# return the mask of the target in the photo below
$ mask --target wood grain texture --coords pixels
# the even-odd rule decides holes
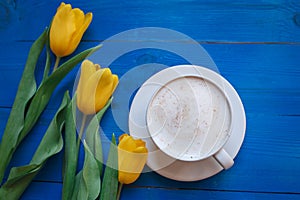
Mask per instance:
[[[160,199],[180,199],[184,200],[197,199],[216,199],[220,200],[235,199],[251,200],[260,199],[269,199],[276,200],[280,199],[291,200],[298,200],[299,196],[296,194],[272,193],[247,192],[243,191],[226,191],[204,190],[186,190],[159,188],[152,187],[148,187],[138,188],[130,186],[124,186],[122,194],[120,200],[145,199],[153,200]],[[57,192],[61,188],[61,184],[57,183],[33,182],[31,186],[24,194],[21,200],[26,200],[41,199],[46,200],[61,199]]]
[[[205,180],[187,183],[169,180],[153,172],[143,174],[133,185],[125,186],[121,199],[225,199],[300,199],[300,67],[300,0],[263,0],[243,1],[221,0],[176,0],[156,1],[144,0],[132,1],[104,0],[100,1],[94,0],[89,1],[73,0],[71,5],[94,13],[93,22],[85,34],[77,52],[96,45],[115,34],[130,29],[150,26],[169,28],[186,34],[201,44],[213,59],[222,75],[235,87],[243,102],[246,111],[247,127],[245,140],[232,168]],[[60,1],[37,1],[0,0],[0,137],[2,136],[31,44],[49,23]],[[23,142],[11,162],[10,167],[23,165],[29,162],[61,101],[62,95],[67,89],[72,91],[79,65],[59,85],[37,125]],[[22,199],[60,199],[62,186],[61,172],[63,155],[60,153],[49,160],[44,168],[25,193]],[[187,63],[184,59],[172,53],[154,49],[143,49],[122,55],[109,66],[113,72],[121,76],[131,69],[142,64],[154,62],[170,66]],[[112,133],[119,135],[123,133],[114,120],[110,108],[102,120],[101,127],[109,139]],[[42,74],[44,53],[35,72],[40,82]],[[80,166],[83,161],[83,150],[80,156]],[[105,140],[103,147],[109,147],[109,143]]]
[[[253,44],[249,45],[245,44],[204,44],[203,46],[214,60],[218,67],[220,72],[237,90],[241,95],[246,107],[247,111],[251,112],[252,107],[249,104],[256,104],[253,98],[259,97],[263,100],[260,109],[261,112],[271,112],[281,114],[291,115],[300,114],[300,105],[298,104],[300,96],[300,71],[298,65],[300,58],[297,53],[300,51],[300,45],[279,45]],[[14,47],[16,51],[20,52],[12,59],[10,54],[5,52],[0,55],[2,62],[0,66],[1,71],[0,78],[0,89],[5,93],[0,100],[0,107],[11,107],[23,69],[26,54],[22,53],[28,50],[30,43],[22,43]],[[121,76],[133,67],[149,62],[161,63],[170,66],[187,63],[183,59],[173,54],[167,54],[157,50],[141,50],[132,52],[122,56],[113,63],[110,67],[113,72]],[[57,109],[62,93],[66,90],[73,90],[74,81],[79,67],[76,67],[63,81],[57,89],[50,103],[49,108],[53,109]],[[96,45],[98,43],[84,43],[79,50]],[[43,65],[41,62],[37,72],[39,76],[43,71]],[[247,93],[247,98],[242,97]],[[14,60],[16,64],[10,64]]]
[[[21,198],[21,200],[56,200],[61,199],[61,195],[62,185],[61,183],[45,182],[33,182],[28,189],[29,190],[26,190]]]
[[[185,200],[196,199],[216,199],[220,200],[235,199],[242,199],[246,200],[255,199],[272,199],[276,200],[281,199],[286,199],[295,200],[300,197],[296,194],[292,194],[272,193],[264,193],[233,191],[226,191],[204,190],[171,190],[163,188],[145,188],[125,187],[122,196],[121,200],[127,200],[140,198],[152,200],[159,199],[181,199]]]
[[[235,161],[235,165],[229,170],[221,173],[209,179],[190,183],[171,181],[154,173],[149,173],[143,174],[139,180],[133,184],[137,187],[141,186],[162,187],[168,188],[187,189],[235,190],[259,192],[288,192],[299,193],[300,184],[296,177],[300,177],[300,160],[300,143],[299,136],[300,128],[296,126],[299,122],[299,118],[292,116],[277,116],[262,114],[247,114],[248,126],[245,140],[240,152]],[[11,164],[14,166],[18,166],[28,162],[43,134],[43,130],[47,127],[40,123],[26,139],[17,152]],[[51,159],[35,180],[61,182],[62,153]],[[119,135],[123,132],[116,129],[115,125],[107,122],[112,120],[110,110],[105,116],[102,123],[102,127],[105,134],[110,138],[112,131]],[[47,120],[49,111],[46,111],[47,115],[43,115],[42,122]],[[104,143],[103,146],[108,148],[110,143]],[[0,116],[5,116],[3,111]]]
[[[94,13],[94,19],[91,26],[92,30],[88,30],[84,40],[102,40],[115,34],[125,30],[140,27],[164,27],[183,32],[195,39],[199,41],[245,42],[278,42],[291,43],[300,42],[299,27],[300,29],[299,20],[300,5],[298,0],[274,0],[237,1],[223,0],[219,1],[193,0],[178,0],[156,1],[145,0],[137,1],[123,1],[114,0],[90,1],[86,2],[84,1],[75,0],[71,3],[75,7],[79,7],[85,11],[90,11]],[[5,36],[6,40],[34,40],[36,35],[43,30],[44,27],[48,25],[60,1],[40,1],[36,0],[28,1],[1,1],[0,8],[1,13],[0,18],[3,22],[0,27],[1,35]],[[10,32],[16,32],[12,36]]]

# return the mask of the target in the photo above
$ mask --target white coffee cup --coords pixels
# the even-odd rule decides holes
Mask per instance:
[[[199,161],[207,158],[213,156],[218,163],[225,169],[229,168],[234,164],[233,160],[223,147],[230,136],[231,130],[231,112],[230,105],[225,94],[222,89],[222,83],[206,79],[202,77],[190,75],[190,76],[179,77],[161,86],[152,97],[147,109],[147,125],[150,136],[159,149],[172,158],[184,161]]]

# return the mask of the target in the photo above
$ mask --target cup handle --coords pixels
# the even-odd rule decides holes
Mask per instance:
[[[223,147],[222,149],[215,154],[214,157],[219,164],[226,170],[230,168],[234,163],[233,159],[231,157],[224,149]]]

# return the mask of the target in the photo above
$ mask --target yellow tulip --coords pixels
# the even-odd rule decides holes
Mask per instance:
[[[118,154],[118,167],[119,171],[118,176],[119,182],[122,184],[128,184],[132,183],[137,180],[141,173],[143,169],[147,159],[148,153],[148,151],[145,145],[145,142],[140,139],[137,139],[137,140],[133,138],[127,134],[124,134],[119,137]]]
[[[91,22],[92,18],[92,13],[88,13],[85,15],[82,10],[77,8],[73,9],[70,4],[61,3],[61,4],[58,8],[56,13],[53,19],[50,30],[50,47],[54,54],[59,58],[69,55],[74,52],[78,45],[84,33],[88,27]]]
[[[115,89],[118,83],[118,76],[111,73],[111,71],[109,68],[105,68],[101,69],[99,65],[95,64],[88,60],[82,62],[81,68],[81,72],[79,81],[77,89],[77,105],[80,111],[87,115],[96,113],[103,108],[111,96]]]

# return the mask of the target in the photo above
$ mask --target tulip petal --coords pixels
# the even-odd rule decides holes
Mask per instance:
[[[91,14],[93,13],[87,13],[84,17],[84,19],[81,24],[77,23],[76,22],[76,27],[78,28],[72,37],[71,40],[69,48],[68,47],[67,51],[70,54],[75,50],[79,43],[82,38],[83,35],[86,30],[90,24],[92,20],[93,15]]]
[[[111,71],[107,68],[103,69],[101,69],[97,71],[88,78],[84,84],[80,97],[83,100],[80,100],[81,108],[80,110],[84,112],[86,114],[92,114],[97,112],[104,107],[111,95],[112,81]]]
[[[101,69],[99,64],[94,64],[90,61],[87,60],[82,63],[81,74],[77,89],[77,105],[80,110],[87,115],[95,113],[102,109],[104,107],[111,96],[117,84],[118,80],[117,76],[112,74],[109,68]]]
[[[83,35],[90,23],[92,19],[92,13],[88,13],[84,15],[83,11],[77,8],[73,9],[70,4],[61,3],[57,10],[52,22],[50,32],[50,45],[51,49],[57,57],[63,57],[68,55],[74,52],[78,45]]]
[[[119,137],[119,142],[120,144],[121,140],[127,136],[130,136],[126,133],[125,133],[120,136]]]
[[[98,81],[95,97],[96,99],[95,105],[96,111],[98,111],[103,108],[111,96],[113,92],[113,79],[112,74],[109,68],[105,68],[103,69],[103,73],[102,75]]]
[[[73,35],[76,30],[76,27],[74,23],[75,18],[74,13],[71,12],[72,8],[70,4],[66,4],[66,5],[61,4],[57,11],[57,12],[54,17],[51,25],[50,34],[50,47],[56,56],[61,57],[65,56],[68,48],[68,45],[62,45],[65,44],[70,44],[71,38],[70,36]]]
[[[113,74],[112,76],[113,80],[112,93],[114,92],[118,84],[119,80],[117,75]]]
[[[57,11],[58,11],[64,7],[66,6],[66,5],[63,1],[57,9]],[[69,5],[70,5],[70,4],[69,3]]]
[[[125,137],[120,141],[119,146],[118,144],[119,149],[123,150],[125,153],[126,151],[133,152],[136,148],[136,144],[134,140],[131,136],[127,136]]]
[[[82,32],[81,33],[81,28],[84,23],[85,19],[85,15],[84,15],[83,11],[77,8],[75,8],[71,11],[74,16],[74,24],[76,31],[70,36],[71,38],[68,48],[67,48],[65,53],[68,55],[74,52],[76,48],[79,44],[83,34],[84,33],[86,29]],[[80,38],[79,36],[78,38],[78,34],[81,34]]]
[[[145,147],[146,144],[143,140],[139,139],[135,141],[137,147]]]
[[[75,21],[74,20],[75,24],[76,30],[79,30],[83,24],[85,19],[85,16],[83,11],[78,8],[75,8],[71,11],[74,13]]]
[[[132,136],[127,135],[129,134],[124,134],[119,137],[118,153],[118,157],[119,181],[120,182],[124,184],[128,184],[132,183],[137,180],[137,179],[142,171],[147,160],[148,152],[147,148],[145,146],[145,142],[139,139],[135,140]]]
[[[98,64],[95,64],[94,66],[96,70],[96,71],[100,69],[102,67]]]
[[[78,92],[77,90],[80,100],[79,98],[78,105],[77,103],[79,109],[84,113],[88,115],[89,114],[91,114],[96,113],[95,108],[95,97],[97,84],[101,76],[102,76],[103,70],[98,70],[89,77],[86,78],[88,79],[81,79],[84,81],[83,86],[81,89],[80,87]]]
[[[99,68],[90,61],[89,60],[85,60],[84,62],[83,60],[81,67],[80,80],[84,81],[83,82],[83,83],[87,81]]]
[[[121,171],[119,171],[119,176],[118,176],[120,184],[121,183],[126,184],[130,184],[136,181],[140,175],[139,173],[128,173]]]
[[[85,102],[80,102],[85,99],[86,99],[86,97],[84,91],[89,78],[96,72],[99,67],[95,65],[90,61],[88,60],[86,60],[82,62],[81,66],[81,70],[79,82],[77,88],[77,106],[78,104],[80,108],[78,109],[83,110],[81,108],[84,103]]]
[[[131,173],[141,173],[147,160],[147,149],[143,148],[135,149],[138,151],[136,152],[131,152],[120,149],[118,149],[119,157],[120,157],[119,161],[120,165],[119,166],[119,170],[124,172]]]
[[[86,30],[90,24],[92,20],[93,16],[94,15],[90,12],[86,14],[84,20],[83,24],[81,25],[79,31],[81,34],[82,36],[83,34]]]
[[[141,153],[139,154],[146,153],[148,152],[147,148],[143,147],[138,147],[132,152],[137,153]]]

